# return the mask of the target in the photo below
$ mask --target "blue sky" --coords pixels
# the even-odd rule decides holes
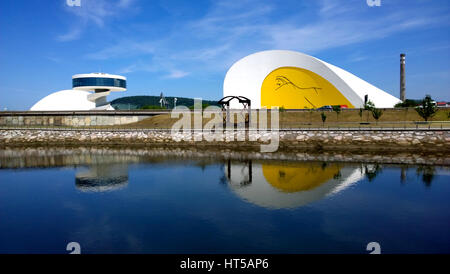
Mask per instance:
[[[128,79],[128,92],[115,94],[107,98],[136,95],[159,95],[160,91],[169,96],[200,97],[206,99],[221,99],[224,74],[234,62],[247,55],[261,50],[286,49],[304,52],[347,70],[374,85],[398,97],[399,91],[399,53],[406,53],[407,98],[420,98],[429,93],[436,99],[450,101],[450,0],[381,0],[381,6],[368,7],[366,0],[266,0],[184,0],[81,0],[81,7],[69,7],[65,0],[4,0],[0,6],[0,109],[25,110],[51,92],[71,88],[71,76],[78,73],[103,72],[126,75]]]

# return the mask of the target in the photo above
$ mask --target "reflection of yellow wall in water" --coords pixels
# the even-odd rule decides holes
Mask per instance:
[[[308,70],[294,67],[282,67],[271,72],[264,80],[261,89],[261,107],[265,107],[270,108],[275,106],[282,107],[289,109],[317,108],[326,105],[346,105],[351,108],[354,107],[332,84],[322,77],[315,73]]]
[[[285,192],[294,192],[310,190],[317,187],[333,178],[337,174],[339,173],[340,169],[336,164],[330,164],[324,167],[319,164],[303,163],[296,163],[298,164],[281,165],[263,164],[262,166],[263,174],[267,181],[274,187]]]

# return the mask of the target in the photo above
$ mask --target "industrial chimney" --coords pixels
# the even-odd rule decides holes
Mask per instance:
[[[405,99],[405,54],[403,53],[401,54],[400,55],[400,99],[401,101],[405,101],[406,97]]]

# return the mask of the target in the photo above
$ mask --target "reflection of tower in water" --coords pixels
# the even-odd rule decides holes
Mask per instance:
[[[231,164],[231,160],[228,160],[227,166],[227,170],[226,174],[229,184],[242,187],[243,186],[250,185],[252,182],[252,160],[243,161],[242,160],[241,165],[233,165]]]
[[[81,191],[86,192],[100,192],[117,190],[126,187],[128,184],[128,164],[98,164],[96,165],[88,166],[89,170],[85,171],[77,172],[75,180],[76,188]]]
[[[339,164],[335,163],[300,162],[290,163],[287,162],[257,163],[250,161],[235,162],[229,160],[226,165],[225,172],[225,176],[228,180],[228,184],[234,193],[250,203],[269,208],[292,208],[299,207],[337,193],[360,180],[364,177],[364,171],[356,167],[343,167]]]

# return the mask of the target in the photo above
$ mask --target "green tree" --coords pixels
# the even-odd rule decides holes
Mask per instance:
[[[415,107],[420,103],[417,100],[407,99],[406,100],[400,103],[398,103],[393,107],[398,108],[402,108]]]
[[[323,123],[323,127],[326,120],[327,117],[325,113],[323,111],[321,114],[321,118]]]
[[[334,105],[336,106],[332,106],[333,111],[335,111],[337,116],[337,121],[339,116],[339,115],[341,111],[341,106],[339,105]]]
[[[436,114],[437,110],[437,108],[430,95],[426,95],[419,106],[415,108],[415,109],[422,118],[426,121],[428,121],[428,119],[432,117]]]
[[[368,100],[367,103],[364,104],[364,110],[368,110],[371,111],[374,107],[375,109],[375,104],[370,100]]]
[[[382,116],[383,112],[382,110],[377,108],[373,107],[371,111],[372,113],[373,118],[377,121],[375,122],[378,123],[379,118]]]

